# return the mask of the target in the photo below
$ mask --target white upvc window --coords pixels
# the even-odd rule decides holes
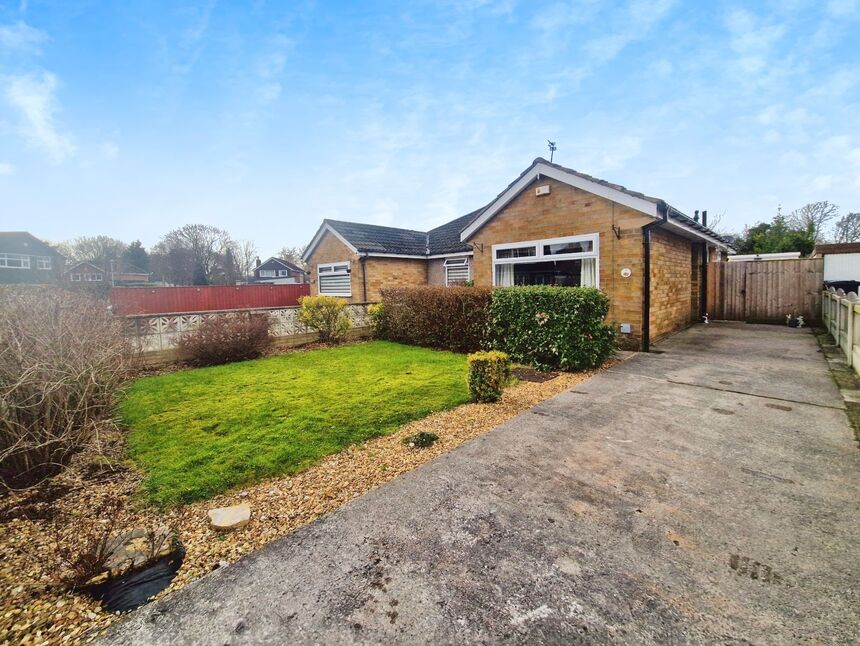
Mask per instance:
[[[84,282],[103,282],[103,273],[84,273]]]
[[[37,259],[37,268],[40,270],[52,270],[52,261],[51,257],[47,257],[39,256]]]
[[[0,267],[4,268],[25,269],[30,269],[30,256],[26,255],[10,253],[0,253]]]
[[[276,274],[275,270],[270,270],[262,269],[258,271],[261,278],[271,277],[275,277],[277,275]]]
[[[73,282],[81,282],[81,274],[79,273],[73,273],[71,274],[70,275],[70,281]]]
[[[445,281],[445,286],[462,285],[471,279],[470,262],[469,257],[460,257],[456,258],[449,258],[444,261]]]
[[[584,235],[492,245],[493,286],[536,285],[546,284],[568,286],[599,287],[599,233]]]
[[[338,262],[334,263],[325,263],[319,264],[317,269],[318,277],[318,290],[320,295],[343,297],[351,297],[351,289],[350,266],[350,262]]]

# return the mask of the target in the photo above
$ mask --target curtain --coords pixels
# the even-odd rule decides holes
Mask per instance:
[[[596,258],[587,258],[582,260],[581,271],[581,286],[588,287],[596,287],[597,283],[596,270],[597,272],[596,262]]]
[[[496,286],[503,287],[514,286],[514,265],[510,264],[501,264],[496,266],[495,270],[496,272]]]

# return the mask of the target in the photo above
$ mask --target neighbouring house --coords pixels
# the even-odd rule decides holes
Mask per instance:
[[[610,296],[610,318],[628,345],[643,347],[700,319],[704,311],[707,265],[730,251],[729,241],[706,227],[706,212],[702,222],[687,216],[663,201],[538,158],[486,206],[427,232],[324,219],[303,256],[309,267],[312,294],[330,294],[357,302],[378,300],[383,287],[426,285],[458,285],[470,280],[475,286],[503,286],[545,284],[598,287]]]
[[[257,265],[254,270],[252,282],[259,284],[284,284],[307,283],[307,274],[302,268],[289,261],[274,257],[272,257],[261,263],[258,258]]]
[[[22,284],[57,284],[63,269],[64,257],[56,249],[27,232],[0,232],[0,283],[8,284],[13,283]]]
[[[852,291],[856,292],[860,283],[860,242],[846,243],[819,244],[814,247],[811,257],[816,258],[823,258],[824,265],[823,272],[823,278],[825,285],[843,289],[847,292]]]
[[[150,274],[137,267],[120,262],[111,262],[107,267],[88,261],[81,261],[69,267],[63,274],[64,282],[74,285],[85,284],[106,284],[115,286],[120,285],[125,286],[149,284],[150,280]]]

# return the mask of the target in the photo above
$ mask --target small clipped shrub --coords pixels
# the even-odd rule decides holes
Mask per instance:
[[[194,366],[208,366],[252,359],[260,357],[271,342],[269,317],[265,314],[237,314],[235,315],[223,315],[205,319],[199,327],[184,334],[178,344],[178,350],[183,360]]]
[[[510,379],[511,366],[509,357],[506,353],[498,351],[488,351],[475,353],[468,356],[468,385],[471,397],[476,402],[494,402],[500,399],[504,387]]]
[[[385,315],[383,303],[375,303],[368,306],[367,309],[368,316],[375,336],[380,338],[384,337],[385,329]]]
[[[495,289],[489,309],[489,333],[491,347],[507,352],[514,362],[531,365],[540,370],[560,369],[573,371],[598,367],[614,350],[615,330],[604,322],[609,306],[608,297],[598,289],[548,286],[524,286]]]
[[[486,343],[487,321],[491,290],[487,288],[467,287],[404,287],[385,289],[381,291],[384,317],[384,337],[392,341],[458,352],[472,352],[482,349]]]
[[[319,333],[320,341],[326,343],[339,343],[344,338],[351,327],[351,323],[345,311],[347,303],[342,299],[330,296],[305,296],[300,299],[299,320],[307,327]]]
[[[432,432],[420,431],[420,432],[404,437],[402,441],[404,444],[411,448],[425,448],[430,446],[438,440],[438,435]]]

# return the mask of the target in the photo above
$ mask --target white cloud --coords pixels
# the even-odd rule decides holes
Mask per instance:
[[[15,169],[13,165],[9,163],[4,162],[0,162],[0,176],[8,176],[13,174]]]
[[[103,156],[107,159],[112,160],[118,157],[119,153],[119,147],[116,143],[112,142],[106,142],[101,145],[101,152]]]
[[[47,40],[47,35],[41,30],[31,27],[22,21],[16,23],[7,25],[0,25],[0,50],[17,51],[38,51],[40,45]]]
[[[647,36],[652,28],[665,17],[674,5],[676,0],[635,0],[629,4],[620,21],[614,28],[608,30],[606,34],[592,39],[585,43],[584,49],[592,64],[601,65],[613,60],[624,49],[629,45]]]
[[[28,140],[30,144],[43,150],[55,161],[61,161],[74,154],[76,147],[69,135],[58,131],[55,121],[55,115],[58,110],[58,104],[55,96],[58,83],[54,74],[43,72],[39,75],[18,75],[5,78],[5,99],[19,114],[20,123],[19,128],[20,134]]]

